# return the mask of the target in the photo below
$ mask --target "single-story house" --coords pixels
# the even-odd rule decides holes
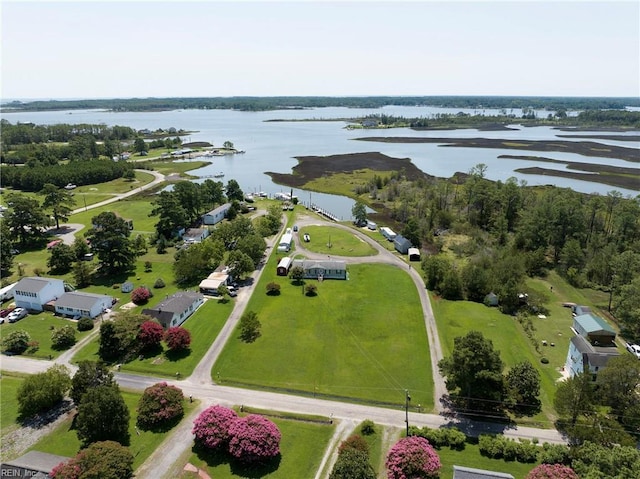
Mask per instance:
[[[615,346],[600,347],[592,344],[584,337],[580,335],[575,335],[571,338],[565,366],[571,377],[583,372],[590,372],[595,377],[599,371],[603,369],[611,358],[621,355]]]
[[[13,460],[2,463],[0,467],[0,477],[26,478],[35,479],[48,479],[52,476],[48,475],[57,465],[63,462],[66,462],[71,458],[37,451],[30,451]]]
[[[222,269],[218,268],[217,270],[212,273],[205,279],[201,281],[199,285],[199,291],[203,294],[218,296],[218,288],[222,285],[227,285],[231,282],[231,278],[229,274],[227,268]]]
[[[574,317],[573,324],[573,328],[576,333],[577,334],[586,338],[594,345],[599,346],[613,345],[615,340],[616,334],[615,330],[605,321],[601,318],[593,314],[586,314]]]
[[[55,312],[62,315],[70,317],[87,317],[93,319],[113,305],[113,298],[110,296],[84,292],[65,292],[55,303]]]
[[[210,232],[208,228],[188,228],[184,233],[181,238],[187,243],[200,243],[210,235]]]
[[[13,291],[16,307],[24,308],[30,310],[43,311],[43,305],[50,301],[56,300],[65,293],[64,281],[60,279],[37,277],[27,277],[21,279],[15,286]]]
[[[341,260],[293,260],[292,267],[302,267],[305,279],[316,279],[320,280],[327,279],[347,279],[346,262]]]
[[[411,241],[399,234],[395,237],[394,242],[394,246],[397,251],[402,254],[407,254],[412,245]]]
[[[185,322],[204,301],[203,295],[195,292],[186,291],[182,292],[178,292],[170,296],[152,308],[143,309],[142,314],[150,316],[158,320],[165,329],[178,326]]]
[[[279,262],[277,266],[277,275],[280,276],[287,276],[291,268],[292,262],[292,258],[290,257],[283,257]]]
[[[409,261],[420,261],[421,257],[420,250],[417,248],[412,247],[408,249],[408,253]]]
[[[510,474],[478,469],[454,465],[453,479],[514,479],[514,476]]]
[[[202,216],[202,220],[203,224],[208,225],[214,225],[220,222],[226,217],[227,213],[231,206],[231,203],[226,203],[214,209],[207,213]]]

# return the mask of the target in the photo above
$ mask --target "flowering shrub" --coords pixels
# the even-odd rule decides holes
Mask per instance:
[[[184,399],[182,391],[177,387],[168,385],[165,381],[146,388],[138,404],[138,413],[137,424],[143,429],[152,429],[164,426],[172,423],[183,416],[184,412],[183,401]]]
[[[131,300],[134,304],[138,305],[145,304],[152,295],[151,291],[147,287],[142,286],[133,290],[131,294]]]
[[[144,348],[152,348],[160,344],[163,338],[164,334],[164,330],[162,326],[158,323],[154,321],[144,321],[140,326],[137,336],[141,346]]]
[[[339,455],[346,451],[355,450],[363,452],[368,454],[369,450],[369,446],[362,436],[355,434],[349,437],[340,444],[338,451]]]
[[[195,436],[196,443],[211,449],[217,449],[227,445],[229,438],[229,432],[230,426],[237,420],[237,414],[233,410],[219,405],[215,405],[206,409],[196,418],[192,432]]]
[[[570,467],[559,464],[543,464],[530,471],[526,478],[527,479],[579,479],[579,476]]]
[[[421,437],[411,436],[402,439],[395,444],[390,450],[387,456],[386,462],[387,474],[388,479],[434,478],[438,477],[441,464],[437,453],[427,440]]]
[[[184,349],[188,349],[191,341],[191,337],[189,331],[181,327],[172,327],[166,331],[164,339],[169,349],[174,351]]]
[[[52,469],[50,476],[53,479],[94,479],[98,478],[103,479],[126,479],[132,477],[133,473],[133,457],[129,449],[114,441],[104,441],[94,443],[85,449],[81,450],[77,455],[66,462],[60,464]]]
[[[230,441],[229,442],[229,451],[232,456],[246,463],[251,463],[258,462],[275,457],[280,453],[279,445],[281,438],[281,434],[278,428],[274,423],[262,416],[258,415],[248,415],[233,422],[229,430]]]

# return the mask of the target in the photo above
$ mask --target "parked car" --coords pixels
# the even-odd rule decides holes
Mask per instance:
[[[306,242],[310,242],[310,235],[306,233],[303,236],[304,241]]]
[[[627,344],[626,348],[629,352],[633,354],[639,359],[640,359],[640,345],[634,344]]]
[[[0,318],[6,318],[9,314],[15,310],[15,307],[11,307],[7,308],[0,310]]]
[[[298,232],[298,226],[296,225],[293,226],[293,231],[296,232]]]
[[[16,308],[15,310],[10,313],[7,317],[8,322],[13,323],[18,321],[23,318],[27,316],[28,313],[26,309],[22,308]]]
[[[229,286],[227,287],[229,296],[234,297],[236,297],[238,293],[237,289],[233,286]]]

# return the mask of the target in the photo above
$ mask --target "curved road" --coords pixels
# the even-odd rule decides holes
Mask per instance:
[[[190,377],[182,381],[167,381],[183,390],[186,396],[192,396],[202,401],[198,410],[213,404],[237,405],[245,404],[255,408],[303,414],[321,415],[352,423],[370,419],[379,424],[405,428],[405,411],[261,391],[236,388],[213,383],[211,373],[214,364],[244,311],[253,288],[258,283],[264,267],[263,262],[253,274],[253,284],[240,289],[233,310],[224,327]],[[555,430],[519,427],[454,418],[443,415],[409,412],[409,424],[436,428],[448,424],[455,425],[470,435],[477,435],[484,432],[503,433],[506,437],[536,439],[541,442],[566,443],[565,439]],[[142,478],[175,477],[177,472],[173,470],[178,460],[188,454],[192,441],[190,421],[185,420],[157,449],[138,470],[136,476]],[[412,268],[408,270],[413,279],[420,296],[431,354],[437,411],[443,410],[439,401],[445,393],[444,380],[438,371],[437,364],[442,355],[434,317],[426,290],[419,272]],[[333,256],[351,263],[364,263],[377,262],[389,264],[402,268],[408,268],[408,264],[364,234],[345,225],[331,223],[307,214],[298,218],[298,225],[330,225],[353,233],[376,249],[378,255],[358,258]],[[3,355],[1,368],[6,370],[33,373],[44,371],[55,363],[70,366],[69,362],[73,354],[82,344],[51,362]],[[141,390],[165,379],[121,373],[115,373],[117,381],[124,389]],[[91,206],[98,207],[149,188],[165,180],[163,175],[153,172],[157,179],[153,182],[114,198]],[[307,257],[321,259],[326,256],[307,251],[295,234],[296,251],[303,252]],[[268,248],[272,248],[280,234],[268,240]]]

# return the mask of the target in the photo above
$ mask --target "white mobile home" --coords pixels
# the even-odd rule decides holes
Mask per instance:
[[[202,220],[205,225],[214,225],[218,223],[223,220],[226,216],[229,209],[230,209],[231,205],[230,203],[226,203],[222,205],[207,213],[202,216]]]
[[[4,287],[5,288],[0,289],[0,301],[5,301],[14,297],[13,291],[17,283],[13,283],[9,285]]]
[[[417,248],[412,247],[408,249],[408,253],[409,261],[420,261],[420,250]]]
[[[381,227],[380,230],[381,234],[389,241],[393,241],[395,239],[396,235],[394,231],[387,227]]]
[[[288,252],[291,248],[292,243],[293,241],[293,237],[291,233],[287,233],[282,236],[282,237],[277,248],[277,251],[282,252]]]

